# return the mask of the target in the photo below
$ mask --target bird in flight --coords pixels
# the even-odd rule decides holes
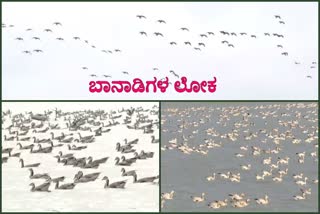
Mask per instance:
[[[207,39],[207,35],[205,34],[200,34],[200,37],[206,37]]]
[[[129,75],[129,73],[125,71],[122,71],[123,74],[125,74]]]
[[[92,77],[98,77],[94,74],[89,75]]]
[[[158,32],[153,33],[157,36],[162,36],[163,38],[163,34]]]
[[[231,35],[237,36],[237,34],[233,32],[232,31]]]
[[[61,26],[63,25],[59,22],[54,22],[53,24],[57,26],[60,25]]]
[[[157,68],[153,68],[154,72],[156,70],[160,70]]]
[[[26,29],[26,31],[33,31],[31,30],[33,29],[30,28]]]
[[[95,48],[97,48],[93,45],[90,47]]]
[[[305,77],[312,79],[312,76],[308,75],[308,76]]]
[[[22,37],[18,37],[14,40],[18,40],[21,41],[24,39]]]
[[[63,38],[59,37],[55,39],[62,41],[63,40],[65,40]]]
[[[36,40],[40,40],[40,38],[38,37],[32,37],[32,39]]]
[[[163,20],[157,20],[157,22],[166,24],[167,23]]]
[[[284,47],[281,45],[277,45],[277,47],[282,48]]]
[[[175,42],[170,42],[170,45],[177,45],[177,43]]]
[[[240,35],[247,35],[247,33],[243,32],[241,32]]]
[[[121,52],[121,50],[120,49],[116,49],[113,51],[117,52]]]
[[[228,47],[233,47],[234,49],[234,45],[232,44],[228,44]]]
[[[138,32],[142,35],[148,36],[147,35],[147,33],[143,31],[140,31],[142,32]]]
[[[285,24],[285,22],[283,21],[279,21],[280,24]]]
[[[216,35],[212,32],[207,32],[209,36],[210,35]]]
[[[179,28],[183,31],[189,31],[189,29],[185,27]]]
[[[295,60],[295,64],[297,64],[297,65],[301,63],[296,61]]]
[[[201,46],[205,47],[205,44],[203,43],[198,43],[199,46]]]
[[[185,45],[190,45],[191,47],[191,43],[187,41],[188,42],[184,42]]]
[[[314,66],[309,67],[312,69],[313,69],[316,67]]]
[[[280,54],[283,54],[281,55],[288,56],[288,53],[286,52],[284,52]]]
[[[256,38],[256,35],[251,35],[252,38]]]
[[[80,37],[74,36],[76,37],[73,37],[74,40],[80,40]]]
[[[82,67],[83,70],[88,70],[88,68],[86,67]]]
[[[38,53],[43,52],[43,51],[39,49],[37,49],[33,50],[33,51]]]
[[[264,33],[265,36],[270,36],[270,34],[268,33]]]
[[[26,54],[31,54],[31,52],[26,50],[22,52]]]
[[[52,32],[52,30],[50,29],[44,29],[45,32]]]
[[[200,51],[201,51],[201,49],[197,47],[196,47],[193,49]]]
[[[221,42],[223,43],[222,44],[226,43],[227,45],[228,43],[229,42],[225,40]]]
[[[275,18],[281,19],[280,15],[275,15]]]
[[[107,78],[111,78],[111,76],[109,75],[102,75]]]
[[[143,15],[137,15],[136,17],[140,19],[144,18],[145,19],[147,18]]]

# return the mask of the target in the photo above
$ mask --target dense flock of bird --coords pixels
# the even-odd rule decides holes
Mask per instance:
[[[216,105],[211,107],[207,104],[194,106],[176,107],[171,105],[163,109],[161,123],[163,140],[168,136],[167,140],[161,143],[161,152],[171,153],[172,157],[181,156],[190,156],[190,162],[185,159],[178,158],[169,162],[185,165],[191,164],[195,160],[194,156],[203,156],[211,167],[207,169],[207,175],[201,175],[192,172],[192,167],[198,164],[194,163],[190,168],[183,171],[191,171],[182,176],[192,176],[196,183],[197,177],[202,176],[201,183],[206,183],[212,192],[211,198],[205,196],[209,193],[204,192],[200,195],[189,195],[189,200],[212,209],[235,208],[243,208],[255,204],[265,207],[269,206],[273,208],[279,199],[276,193],[278,186],[287,182],[296,193],[292,196],[289,192],[284,196],[285,204],[291,203],[295,201],[308,200],[311,194],[317,194],[318,186],[318,173],[310,175],[310,171],[318,171],[318,105],[314,103],[285,103],[279,104],[235,105],[231,104],[222,106]],[[175,199],[183,200],[185,192],[170,182],[170,175],[165,174],[161,176],[168,176],[166,183],[161,184],[173,189],[169,192],[163,192],[161,198],[161,207],[166,209],[166,203],[175,203]],[[251,181],[258,189],[254,192],[230,192],[224,193],[216,192],[217,187],[223,185],[227,188],[237,185],[246,187]],[[233,159],[231,170],[229,165],[223,171],[224,163],[215,158],[224,153],[224,160]],[[183,187],[189,193],[196,193],[194,188],[200,184],[195,183],[189,187]],[[259,188],[269,183],[268,193]],[[203,166],[205,160],[198,162]],[[315,169],[307,168],[311,164]],[[177,174],[177,179],[184,179]],[[167,167],[163,163],[162,168]],[[185,163],[180,163],[183,159]],[[176,191],[175,187],[181,191]],[[282,208],[274,207],[278,210]]]
[[[259,35],[247,32],[235,32],[223,30],[202,32],[196,32],[199,38],[194,41],[188,40],[192,34],[192,28],[182,26],[177,28],[177,31],[181,31],[185,33],[185,37],[180,40],[182,41],[172,41],[169,39],[168,45],[174,48],[185,46],[189,47],[195,51],[204,51],[208,46],[208,40],[218,40],[224,46],[228,48],[237,48],[237,44],[233,43],[234,38],[253,39],[251,40],[267,39],[272,37],[276,39],[274,44],[275,48],[279,50],[279,54],[286,56],[290,56],[284,44],[286,35],[278,32],[266,32],[261,35]],[[24,30],[27,31],[32,32],[32,36],[26,37],[18,36],[14,38],[18,42],[23,42],[27,40],[38,40],[40,46],[42,40],[38,35],[41,30],[49,34],[59,42],[70,42],[71,39],[89,48],[95,49],[103,54],[118,54],[122,53],[122,49],[116,48],[108,49],[96,46],[93,42],[90,42],[86,39],[81,37],[76,34],[73,37],[67,38],[56,35],[55,32],[59,27],[59,35],[64,25],[60,22],[54,22],[52,28],[50,27],[43,29],[38,29],[28,28]],[[291,62],[298,66],[304,65],[306,66],[302,69],[308,72],[305,77],[312,78],[312,70],[316,71],[317,61],[307,62],[301,62],[294,57]],[[167,25],[167,20],[160,19],[156,20],[148,18],[144,15],[136,15],[136,18],[141,22],[153,22],[160,25]],[[160,32],[147,32],[142,30],[138,32],[142,37],[156,36],[160,39],[167,36]],[[44,50],[36,47],[32,50],[21,50],[22,53],[30,55],[43,53],[50,50]],[[282,25],[285,27],[285,22],[280,15],[274,15],[275,25]],[[171,69],[168,74],[170,74],[177,78],[183,75]],[[2,28],[8,29],[16,27],[15,25],[2,23]],[[131,73],[127,71],[117,71],[117,73],[121,73],[124,75],[131,75]],[[152,67],[149,71],[156,71],[155,75],[157,75],[159,70],[157,67]],[[112,78],[112,73],[101,75],[104,78]],[[78,66],[83,70],[89,70],[88,66]],[[98,77],[98,75],[93,73],[89,74],[85,73],[91,77]],[[161,73],[162,78],[167,73]]]
[[[159,139],[154,136],[158,136],[159,123],[158,114],[159,110],[157,104],[151,108],[134,107],[113,111],[107,112],[103,110],[86,110],[66,112],[56,108],[51,110],[44,111],[43,114],[29,112],[14,114],[9,110],[2,113],[3,134],[2,155],[2,165],[11,162],[21,166],[21,170],[28,170],[29,172],[31,191],[49,192],[57,190],[72,190],[83,183],[94,182],[98,179],[105,180],[105,185],[100,188],[125,188],[129,182],[133,184],[140,183],[149,183],[158,185],[159,181],[159,175],[152,175],[145,177],[138,176],[144,173],[135,169],[136,162],[144,162],[148,165],[148,160],[152,160],[156,151],[146,151],[140,147],[144,145],[139,138],[133,139],[127,139],[123,137],[126,130],[132,130],[140,133],[140,135],[149,135],[150,139],[146,144],[159,144]],[[114,139],[102,143],[114,145],[114,151],[104,151],[105,157],[93,157],[94,154],[90,153],[84,157],[79,157],[79,152],[88,150],[100,143],[103,136],[107,138],[113,130],[122,125],[122,134],[118,136],[118,142],[112,142]],[[55,159],[56,164],[70,169],[71,167],[80,169],[73,177],[68,177],[62,174],[56,177],[50,176],[50,169],[47,171],[40,171],[36,169],[47,159]],[[113,165],[124,178],[118,181],[108,175],[108,171],[104,170],[106,162],[114,162]],[[85,173],[89,169],[97,171],[92,173]],[[3,176],[9,176],[5,170],[3,170]],[[70,152],[65,154],[61,150],[63,149]],[[29,160],[38,160],[35,164]],[[35,185],[36,180],[40,185]],[[63,182],[66,180],[72,182]]]

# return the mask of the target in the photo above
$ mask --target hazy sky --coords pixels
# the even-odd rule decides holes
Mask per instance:
[[[266,2],[262,3],[192,2],[185,3],[157,2],[84,3],[66,3],[50,2],[38,3],[4,2],[2,6],[2,21],[7,26],[13,23],[14,27],[2,28],[2,75],[2,91],[3,99],[106,99],[160,99],[164,100],[183,99],[236,99],[240,100],[261,99],[275,100],[300,99],[318,99],[318,4],[309,2],[303,3],[286,3]],[[104,80],[102,74],[111,75],[113,80],[129,80],[138,77],[146,81],[156,77],[161,78],[167,76],[173,84],[178,79],[169,73],[171,69],[181,76],[186,76],[189,80],[211,80],[213,76],[217,77],[217,90],[214,94],[206,93],[177,94],[171,85],[165,94],[145,93],[141,94],[111,93],[91,94],[88,89],[90,80]],[[45,53],[22,54],[24,50],[31,50],[41,48]],[[265,32],[283,34],[285,38],[263,36]],[[238,36],[223,36],[218,32],[222,30],[237,33]],[[122,49],[121,53],[108,54],[101,52],[102,49],[113,50]],[[216,35],[202,38],[198,35],[212,30]],[[207,46],[200,51],[193,49],[201,41]],[[236,48],[228,47],[220,42],[224,40],[230,41]],[[280,15],[285,25],[280,24],[274,15]],[[144,14],[148,19],[137,19],[136,14]],[[164,19],[168,24],[156,23],[157,19]],[[160,32],[165,36],[161,38],[151,34]],[[54,21],[62,22],[62,26],[53,26]],[[147,37],[139,35],[140,30],[148,33]],[[189,32],[181,31],[180,27],[189,27]],[[31,40],[33,36],[41,37],[41,41]],[[192,47],[184,45],[184,41],[191,41]],[[53,33],[44,32],[44,28],[51,28]],[[239,32],[247,32],[249,36],[240,36]],[[81,41],[72,40],[73,36],[79,36]],[[175,41],[177,46],[169,46],[170,41]],[[66,41],[57,41],[56,37],[63,37]],[[281,52],[288,52],[290,56],[282,56]],[[23,37],[24,41],[15,40],[16,37]],[[121,71],[127,71],[131,75],[124,75]],[[99,77],[93,78],[89,74],[95,74]],[[256,39],[250,37],[251,34],[257,35]],[[84,65],[89,70],[81,70]],[[83,41],[88,39],[90,46]],[[305,77],[311,74],[312,80]],[[153,71],[156,66],[160,71]],[[295,61],[302,63],[296,66]],[[317,65],[311,65],[314,60]],[[32,31],[25,30],[32,27]],[[280,44],[283,48],[276,48]],[[95,50],[91,45],[96,46]]]

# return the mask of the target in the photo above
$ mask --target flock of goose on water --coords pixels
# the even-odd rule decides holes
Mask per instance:
[[[106,174],[101,173],[106,162],[112,161],[108,155],[108,151],[105,151],[106,156],[97,158],[91,156],[85,157],[79,157],[78,152],[89,148],[99,141],[99,137],[110,134],[116,126],[124,126],[123,133],[127,129],[134,130],[144,135],[150,135],[150,144],[158,144],[159,140],[154,136],[158,136],[156,129],[159,129],[159,120],[153,118],[158,116],[159,107],[155,105],[150,109],[145,109],[141,107],[135,108],[130,108],[107,112],[103,110],[87,110],[67,112],[57,109],[44,111],[44,114],[29,112],[14,114],[9,110],[2,113],[2,124],[6,123],[11,125],[3,128],[3,139],[7,146],[2,148],[2,165],[12,161],[20,165],[21,169],[29,171],[31,191],[51,192],[49,188],[51,184],[55,184],[54,188],[61,190],[70,190],[75,188],[82,183],[93,182],[98,179],[105,180],[105,185],[100,188],[125,188],[128,180],[132,180],[132,183],[148,183],[159,184],[159,175],[155,175],[141,178],[139,171],[135,170],[135,163],[154,158],[154,152],[150,151],[138,150],[139,138],[133,139],[120,139],[118,143],[114,143],[117,154],[114,160],[114,165],[121,173],[123,179],[119,181],[115,181]],[[27,160],[31,157],[37,158],[38,154],[45,154],[49,158],[56,159],[56,163],[66,167],[75,167],[79,169],[78,173],[72,178],[68,178],[64,175],[53,177],[47,172],[41,172],[36,170],[42,163],[42,159],[38,159],[38,162],[34,163]],[[86,169],[96,169],[96,172],[86,174]],[[35,186],[34,180],[43,180],[42,184]],[[67,149],[71,152],[63,155],[61,148]],[[63,182],[70,179],[74,181],[69,183]]]
[[[280,50],[284,49],[283,40],[286,36],[280,33],[276,32],[266,32],[261,35],[254,34],[245,32],[234,32],[223,30],[221,30],[216,32],[212,31],[204,32],[199,32],[199,39],[196,41],[191,41],[187,40],[183,41],[171,41],[167,44],[173,47],[181,45],[186,46],[192,47],[195,51],[199,51],[203,50],[208,46],[207,42],[211,39],[217,39],[214,37],[218,35],[223,37],[222,44],[229,48],[236,48],[238,45],[231,41],[239,37],[243,38],[247,38],[255,40],[261,38],[266,38],[273,37],[278,40],[274,47]],[[72,38],[64,38],[60,36],[56,36],[56,40],[60,42],[66,42],[66,40],[74,40],[78,42],[83,42],[87,46],[93,49],[99,50],[102,54],[118,54],[122,52],[122,50],[118,48],[109,49],[99,48],[95,45],[87,40],[82,38],[75,34]],[[24,30],[26,31],[34,32],[34,35],[29,38],[24,38],[20,36],[16,37],[15,40],[22,42],[29,39],[34,40],[41,41],[41,37],[37,36],[37,32],[32,28],[28,28]],[[298,60],[293,60],[295,65],[300,66],[298,65],[304,64],[312,70],[316,69],[317,61],[307,62],[303,63]],[[142,30],[138,33],[144,37],[148,37],[151,33],[156,37],[165,37],[164,33],[158,32],[147,32]],[[44,32],[51,34],[53,34],[56,29],[54,28],[62,28],[63,26],[61,22],[53,22],[54,29],[48,28],[43,29]],[[42,53],[46,51],[39,48],[35,48],[34,50],[22,50],[22,54],[23,53],[31,55],[33,53],[37,54]],[[185,32],[186,37],[190,36],[192,28],[187,27],[183,26],[176,29],[180,31]],[[274,18],[276,20],[276,24],[285,25],[285,22],[280,15],[275,15]],[[148,21],[147,17],[141,14],[135,17],[142,22]],[[161,19],[155,20],[155,24],[166,25],[168,21]],[[173,70],[171,70],[168,72],[175,77],[180,78],[180,74]],[[2,23],[2,28],[11,28],[16,27],[11,24],[9,25]],[[286,51],[280,51],[280,55],[287,56],[290,54]],[[101,77],[108,78],[112,78],[112,74],[105,74]],[[122,74],[126,75],[130,75],[129,71],[121,71]],[[82,66],[81,69],[84,70],[89,70],[88,66]],[[153,67],[152,70],[157,72],[160,70],[156,67]],[[90,74],[90,77],[98,77],[98,74]],[[306,77],[308,78],[312,78],[312,74],[307,74]]]
[[[317,193],[318,177],[308,176],[308,170],[304,172],[305,162],[312,163],[317,167],[318,157],[318,107],[316,103],[290,103],[286,104],[264,104],[253,106],[239,105],[217,106],[211,107],[207,105],[194,107],[168,107],[162,114],[161,124],[162,128],[162,136],[171,136],[167,142],[162,142],[161,152],[174,152],[178,155],[199,155],[209,159],[214,168],[220,166],[219,171],[208,169],[208,174],[203,176],[203,182],[209,185],[219,185],[231,183],[242,185],[248,185],[248,175],[257,185],[264,184],[275,184],[269,189],[276,188],[284,181],[290,183],[296,191],[296,195],[288,195],[286,200],[293,201],[308,200],[314,189]],[[189,196],[194,203],[205,203],[209,208],[218,209],[227,207],[242,208],[249,206],[251,202],[264,206],[273,205],[278,198],[273,198],[261,189],[257,194],[255,198],[245,192],[229,192],[225,197],[220,193],[214,198],[207,198],[205,191],[201,195]],[[214,157],[217,153],[211,154],[216,150],[223,155],[226,148],[234,148],[234,159],[233,163],[235,170],[221,170],[222,163],[215,161]],[[165,209],[167,200],[174,202],[175,197],[182,197],[181,193],[174,189],[169,192],[163,192],[161,198],[161,207]],[[163,184],[173,188],[175,187],[167,177],[167,183]],[[219,112],[218,117],[212,117],[213,112]],[[218,124],[213,129],[212,123]],[[176,120],[177,127],[173,125]],[[224,157],[229,159],[233,157]],[[178,159],[173,161],[182,161]]]

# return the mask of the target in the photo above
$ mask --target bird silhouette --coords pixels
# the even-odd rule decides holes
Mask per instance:
[[[45,32],[52,32],[52,30],[50,29],[44,29]]]
[[[189,29],[185,27],[179,28],[183,31],[189,31]]]
[[[90,47],[95,48],[97,47],[93,45]]]
[[[209,36],[210,35],[216,35],[212,32],[207,32]]]
[[[92,77],[98,77],[94,74],[89,75]]]
[[[61,25],[59,26],[61,26],[63,25],[59,22],[54,22],[53,24],[57,26]]]
[[[205,47],[205,44],[203,43],[198,43],[199,46],[201,46]]]
[[[312,64],[316,64],[316,62],[312,62]]]
[[[187,41],[188,42],[184,42],[185,45],[190,45],[191,47],[191,43]]]
[[[24,39],[22,37],[18,37],[14,40],[18,40],[21,41]]]
[[[283,21],[279,21],[280,24],[285,24],[285,22]]]
[[[122,71],[123,74],[125,74],[129,75],[129,73],[125,71]]]
[[[167,23],[163,20],[157,20],[157,22],[166,24]]]
[[[170,45],[177,45],[177,43],[175,42],[170,42]]]
[[[117,52],[121,52],[121,50],[120,49],[116,49],[113,51]]]
[[[317,68],[314,66],[309,67],[312,69]]]
[[[275,15],[275,18],[281,19],[280,15]]]
[[[157,68],[153,68],[154,72],[156,70],[160,70]]]
[[[82,67],[83,70],[88,70],[88,68],[86,67]]]
[[[297,65],[301,63],[296,61],[295,60],[295,64],[297,64]]]
[[[25,51],[21,51],[26,54],[31,54],[31,52],[26,50]]]
[[[257,38],[256,35],[251,35],[252,38]]]
[[[237,34],[233,32],[232,31],[231,35],[236,36],[237,36]]]
[[[305,77],[312,79],[312,76],[311,75],[309,75]]]
[[[26,31],[33,31],[31,30],[33,29],[30,28],[26,29]]]
[[[277,47],[282,48],[284,47],[281,45],[277,45]]]
[[[200,37],[206,37],[207,39],[207,35],[205,34],[200,34]]]
[[[280,54],[283,54],[281,55],[288,56],[288,53],[286,52],[284,52]]]
[[[138,32],[142,35],[148,36],[147,35],[147,33],[143,31],[140,31],[142,32]]]
[[[143,15],[137,15],[136,17],[140,19],[144,18],[145,19],[147,18]]]
[[[60,37],[59,37],[55,39],[62,41],[64,40],[64,39]]]
[[[232,44],[228,44],[228,47],[233,47],[234,49],[234,45]]]
[[[226,43],[227,45],[228,43],[229,42],[225,40],[221,42],[223,43],[222,44]]]
[[[240,35],[247,35],[247,33],[243,32],[241,32]]]
[[[113,76],[107,75],[102,75],[107,78],[111,78]]]
[[[32,39],[36,40],[40,40],[40,38],[38,37],[32,37]]]
[[[41,50],[41,49],[36,49],[32,51],[39,53],[44,51]]]
[[[197,47],[196,47],[193,49],[200,51],[201,51],[201,49]]]
[[[265,36],[270,36],[270,34],[268,33],[264,33]]]
[[[162,36],[163,38],[163,34],[158,32],[153,33],[157,36]]]
[[[74,36],[76,37],[73,37],[74,40],[80,40],[80,37]]]

